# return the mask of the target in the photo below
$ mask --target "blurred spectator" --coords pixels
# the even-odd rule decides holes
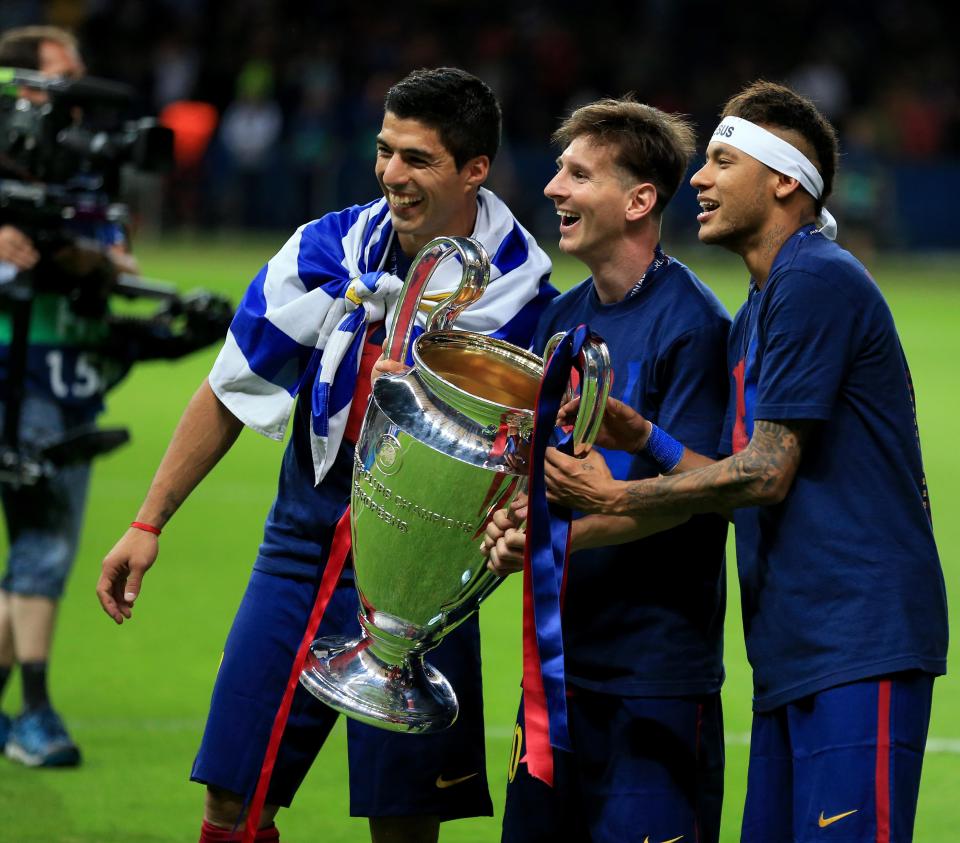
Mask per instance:
[[[831,205],[840,223],[840,238],[844,247],[856,253],[862,262],[869,268],[879,247],[895,245],[894,185],[888,170],[884,165],[878,144],[876,114],[865,110],[856,113],[848,119],[842,147],[842,165],[837,172]]]
[[[846,113],[850,98],[848,82],[838,63],[831,55],[832,51],[823,49],[791,73],[787,80],[787,84],[800,94],[812,100],[826,117],[834,123],[840,122]]]
[[[200,57],[195,47],[185,42],[184,37],[175,31],[165,36],[158,45],[154,53],[154,90],[153,95],[154,107],[158,110],[173,102],[188,99],[192,96],[196,83],[200,65]]]
[[[274,77],[272,66],[264,60],[251,60],[244,66],[237,80],[236,98],[224,113],[220,128],[220,140],[226,155],[225,181],[222,186],[225,199],[224,218],[231,223],[251,227],[267,226],[274,222],[273,216],[275,195],[272,169],[283,122],[280,106],[273,97]]]
[[[203,179],[202,164],[219,118],[216,108],[211,103],[189,100],[178,100],[165,106],[159,115],[160,123],[174,131],[174,151],[175,167],[168,184],[166,197],[169,211],[165,216],[180,224],[195,225],[200,221],[200,189]]]
[[[960,60],[952,37],[960,20],[960,6],[929,0],[877,0],[868,16],[853,2],[821,6],[792,2],[778,5],[779,38],[767,38],[768,17],[755,2],[733,0],[723,16],[711,19],[696,0],[650,0],[633,4],[594,3],[586,16],[569,0],[492,1],[482,8],[457,7],[448,0],[425,0],[371,11],[361,4],[304,4],[241,0],[228,4],[186,0],[65,0],[42,4],[34,0],[2,0],[0,22],[41,22],[55,14],[78,21],[93,74],[126,79],[143,91],[143,112],[159,110],[172,101],[196,99],[211,103],[225,119],[200,172],[212,184],[213,218],[226,224],[284,227],[317,207],[337,206],[374,186],[351,165],[367,161],[384,83],[418,66],[458,65],[484,78],[504,102],[504,156],[514,166],[498,168],[497,186],[526,223],[553,232],[553,221],[538,188],[552,171],[555,152],[544,143],[556,122],[584,100],[630,92],[657,107],[690,115],[703,135],[715,125],[719,103],[729,90],[758,78],[783,79],[813,99],[840,130],[842,147],[847,126],[868,108],[872,115],[872,145],[880,169],[960,157]],[[675,236],[694,236],[694,220],[674,214]],[[188,201],[182,209],[187,224],[206,219]],[[863,186],[859,164],[849,183]],[[262,202],[265,182],[269,184],[268,202]]]
[[[341,81],[333,58],[335,51],[332,43],[328,40],[314,45],[311,52],[302,54],[286,74],[296,91],[293,114],[289,121],[286,155],[293,177],[293,189],[286,217],[289,227],[315,218],[338,201],[336,174],[338,170],[339,140],[336,133],[337,117],[334,110]]]
[[[910,85],[905,81],[898,81],[886,90],[883,99],[884,106],[896,131],[896,152],[908,158],[928,158],[934,156],[942,149],[945,137],[946,117],[939,103],[924,91]]]

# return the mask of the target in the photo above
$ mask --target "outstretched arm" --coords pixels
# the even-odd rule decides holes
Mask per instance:
[[[205,379],[185,409],[135,520],[161,529],[170,519],[182,503],[236,441],[244,425],[218,399]],[[119,624],[131,616],[133,604],[139,593],[144,574],[152,566],[158,555],[158,540],[156,535],[131,526],[103,560],[101,573],[96,590],[103,609]]]
[[[731,457],[669,476],[635,481],[618,481],[613,478],[601,456],[594,452],[584,459],[576,459],[549,448],[545,470],[549,498],[581,511],[614,515],[677,515],[731,510],[738,507],[775,504],[783,500],[792,485],[801,458],[803,443],[811,423],[796,420],[778,422],[758,420],[748,447]]]

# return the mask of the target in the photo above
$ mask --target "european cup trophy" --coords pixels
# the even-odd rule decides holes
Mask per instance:
[[[355,453],[351,507],[353,566],[360,600],[359,637],[353,640],[337,637],[317,639],[312,646],[299,681],[315,696],[346,715],[375,726],[402,732],[436,732],[454,723],[459,707],[451,683],[423,658],[449,632],[470,616],[503,579],[488,571],[479,547],[491,516],[527,487],[529,443],[544,360],[518,347],[482,334],[450,329],[459,312],[481,296],[489,278],[489,259],[481,245],[470,238],[444,237],[429,242],[417,256],[407,275],[386,347],[391,359],[405,360],[416,313],[431,276],[441,261],[457,255],[463,271],[459,288],[430,313],[425,332],[412,343],[413,368],[404,375],[383,375],[375,381]],[[609,357],[602,341],[586,344],[582,355],[581,406],[574,432],[575,441],[589,445],[597,433],[609,386]]]

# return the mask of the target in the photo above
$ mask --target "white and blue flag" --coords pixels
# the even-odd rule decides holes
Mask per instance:
[[[282,440],[295,399],[305,391],[311,401],[311,444],[316,484],[323,479],[336,457],[350,411],[368,323],[384,320],[392,321],[403,282],[387,266],[394,234],[385,198],[331,214],[300,227],[252,281],[234,318],[223,347],[209,375],[210,386],[226,407],[246,425],[270,438]],[[491,256],[490,282],[484,295],[459,316],[455,327],[486,334],[527,346],[546,301],[557,294],[549,284],[550,260],[497,196],[482,187],[478,195],[478,214],[473,234]],[[461,273],[458,262],[449,259],[437,267],[426,294],[433,300],[457,289]],[[415,332],[422,332],[426,314],[420,312]]]

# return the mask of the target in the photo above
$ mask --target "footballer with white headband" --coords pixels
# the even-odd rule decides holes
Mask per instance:
[[[660,515],[729,510],[735,523],[745,639],[754,677],[754,717],[742,838],[743,843],[820,840],[829,831],[845,841],[911,841],[934,682],[946,670],[947,616],[944,581],[933,533],[910,374],[889,307],[865,267],[835,241],[837,226],[823,210],[838,166],[836,133],[812,103],[782,85],[758,81],[728,101],[707,149],[706,163],[691,179],[701,205],[699,239],[740,254],[750,274],[749,296],[732,324],[729,345],[730,398],[723,444],[730,457],[687,471],[685,459],[668,476],[625,482],[614,480],[597,451],[579,461],[549,449],[547,479],[552,498],[583,512]],[[651,422],[618,406],[608,433],[627,447]]]

